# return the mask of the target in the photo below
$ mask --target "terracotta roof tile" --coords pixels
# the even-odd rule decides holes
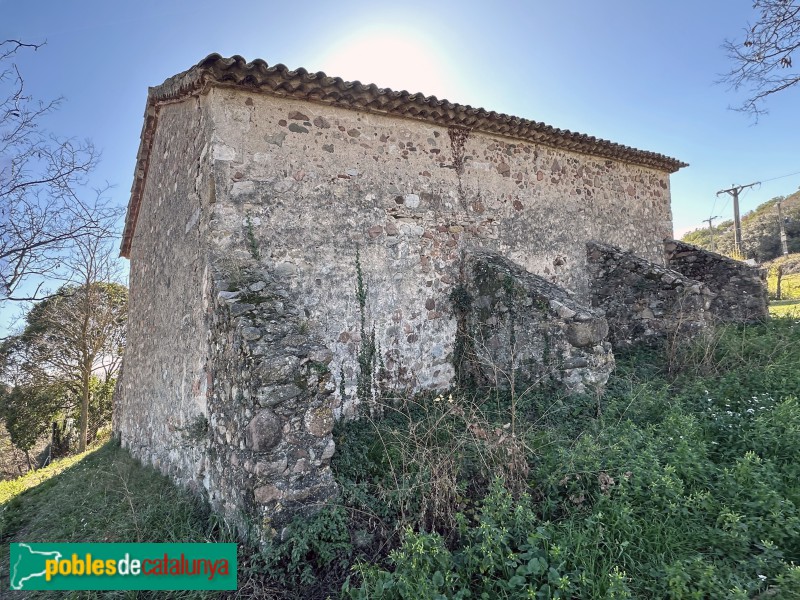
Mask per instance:
[[[281,63],[271,67],[263,60],[248,62],[240,56],[226,58],[212,53],[193,67],[168,79],[162,84],[149,90],[141,141],[121,249],[121,255],[128,257],[144,186],[152,141],[157,121],[157,107],[162,102],[178,98],[210,86],[228,86],[364,111],[416,119],[447,127],[461,127],[510,137],[581,153],[636,164],[672,173],[687,164],[664,155],[640,150],[583,134],[555,128],[546,124],[469,106],[456,104],[430,96],[363,84],[357,81],[348,82],[321,72],[311,73],[304,69],[291,70]]]

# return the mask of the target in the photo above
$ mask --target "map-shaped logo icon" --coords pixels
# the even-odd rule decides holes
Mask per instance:
[[[25,584],[33,579],[40,578],[45,578],[46,572],[46,560],[60,560],[62,556],[61,552],[53,551],[48,552],[35,550],[29,545],[24,543],[20,543],[11,545],[10,582],[10,586],[12,590],[21,590],[26,589]]]

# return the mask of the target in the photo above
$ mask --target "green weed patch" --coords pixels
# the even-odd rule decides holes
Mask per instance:
[[[800,300],[800,273],[795,273],[786,275],[781,278],[781,298],[784,300]],[[777,276],[774,272],[770,272],[767,279],[768,291],[771,297],[775,297],[777,293]]]
[[[425,456],[423,449],[405,447],[419,441],[397,432],[398,422],[347,425],[339,432],[341,453],[335,463],[346,507],[370,512],[382,526],[371,531],[384,539],[385,554],[358,559],[342,591],[348,598],[709,598],[800,597],[800,442],[800,325],[789,319],[777,319],[765,326],[723,328],[674,353],[639,351],[620,357],[615,375],[599,405],[594,398],[565,398],[542,392],[515,399],[517,446],[524,449],[525,487],[515,477],[488,483],[462,459],[453,465],[451,511],[456,527],[442,527],[410,517],[393,500],[410,486],[386,474],[396,472],[387,463],[404,454]],[[426,451],[447,461],[448,449],[461,446],[460,458],[493,443],[491,436],[466,439],[472,419],[463,422],[440,420],[439,439],[425,440]],[[483,406],[481,428],[494,433],[510,420],[511,400],[458,395],[454,405]],[[490,465],[493,472],[501,475],[517,457],[500,453]],[[430,473],[413,488],[418,500],[432,493]],[[348,443],[349,437],[384,440],[385,452],[373,444]]]
[[[260,549],[240,545],[239,590],[227,598],[498,598],[777,598],[800,599],[800,456],[800,325],[795,318],[775,318],[763,326],[721,328],[672,351],[640,350],[622,355],[604,396],[565,397],[551,390],[530,390],[523,394],[462,390],[442,394],[379,400],[381,418],[338,424],[334,433],[337,449],[332,465],[341,491],[338,499],[312,516],[298,518],[275,541]],[[6,562],[9,541],[232,541],[205,508],[150,469],[141,467],[119,448],[109,444],[94,453],[54,467],[50,479],[9,482],[0,488],[6,500],[0,509],[0,563]]]
[[[795,300],[771,301],[769,307],[770,314],[774,317],[786,317],[800,319],[800,299]]]

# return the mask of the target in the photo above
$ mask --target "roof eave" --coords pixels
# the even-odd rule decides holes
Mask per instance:
[[[239,55],[226,58],[212,53],[193,67],[168,79],[162,84],[149,90],[135,173],[120,251],[121,256],[128,258],[145,184],[152,143],[158,119],[158,107],[161,103],[185,97],[209,86],[227,86],[363,111],[415,119],[446,127],[460,127],[530,142],[673,173],[689,164],[660,154],[640,150],[583,134],[555,128],[546,124],[447,101],[428,96],[353,82],[348,82],[321,72],[310,73],[304,69],[292,70],[281,64],[270,67],[262,60],[247,61]]]

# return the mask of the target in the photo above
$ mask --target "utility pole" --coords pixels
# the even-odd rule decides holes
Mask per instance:
[[[722,190],[717,192],[717,196],[724,193],[727,193],[733,197],[734,219],[734,251],[737,256],[741,256],[742,252],[741,245],[741,225],[739,209],[739,193],[745,189],[760,184],[760,182],[755,182],[750,184],[737,186],[735,185],[728,189]]]
[[[715,252],[714,235],[713,228],[712,224],[714,219],[721,218],[718,216],[713,216],[708,219],[703,220],[703,222],[707,222],[709,227],[711,252]]]
[[[786,233],[784,224],[784,220],[782,214],[782,210],[781,206],[782,200],[778,200],[777,203],[779,226],[780,224],[780,237],[782,252],[783,255],[788,255],[788,249]]]

